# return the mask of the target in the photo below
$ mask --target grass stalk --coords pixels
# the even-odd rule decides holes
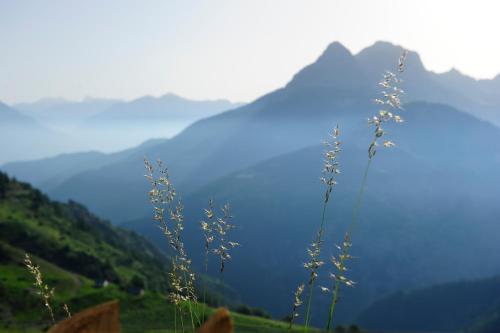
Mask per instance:
[[[351,221],[346,232],[346,236],[341,249],[342,253],[339,257],[340,257],[339,264],[339,271],[341,272],[345,270],[345,262],[349,257],[349,253],[348,253],[350,246],[349,246],[353,229],[357,223],[365,190],[369,172],[372,162],[372,158],[369,158],[363,174],[363,176],[360,188],[353,211]],[[333,329],[333,320],[336,307],[340,291],[340,286],[342,282],[339,276],[338,278],[335,278],[335,282],[333,290],[332,299],[330,306],[326,330],[329,332]]]
[[[40,297],[49,314],[51,321],[52,325],[55,325],[56,321],[55,320],[54,312],[51,305],[51,301],[54,295],[54,289],[49,288],[48,284],[45,284],[43,280],[43,276],[41,272],[40,267],[33,262],[31,256],[25,252],[24,263],[29,272],[30,272],[36,281],[32,284],[38,289],[37,293]]]
[[[327,148],[324,153],[323,177],[321,178],[321,182],[326,185],[324,196],[320,227],[315,240],[312,244],[308,251],[310,257],[310,261],[304,265],[306,269],[310,269],[310,276],[308,284],[308,292],[304,327],[304,331],[307,332],[309,328],[311,317],[311,309],[314,286],[317,275],[317,271],[324,263],[320,260],[321,248],[323,241],[323,236],[326,224],[326,215],[327,207],[333,188],[337,183],[335,179],[336,175],[340,173],[338,166],[337,156],[340,151],[340,142],[338,138],[340,134],[339,128],[337,125],[331,135],[331,140],[326,140],[324,144]]]
[[[306,308],[306,312],[304,326],[304,331],[307,332],[309,327],[311,316],[311,309],[312,299],[314,287],[315,277],[314,279],[311,275],[311,280],[309,284],[308,285],[308,292]],[[328,201],[324,200],[323,208],[322,213],[322,217],[319,231],[317,237],[317,244],[321,244],[324,231],[325,221],[327,206]],[[315,275],[315,272],[310,273]]]
[[[393,121],[400,124],[404,120],[394,112],[402,110],[401,103],[401,96],[404,92],[398,87],[402,81],[397,75],[387,70],[379,84],[383,88],[382,93],[383,99],[375,99],[375,103],[382,106],[384,109],[380,110],[378,115],[374,116],[368,120],[369,124],[375,127],[373,139],[368,148],[368,161],[364,171],[360,189],[358,193],[350,222],[341,248],[341,253],[338,260],[333,256],[332,261],[337,268],[338,274],[334,275],[335,279],[327,324],[327,331],[332,331],[334,315],[339,296],[341,283],[352,286],[354,282],[347,279],[343,274],[346,269],[346,260],[352,258],[349,253],[351,245],[352,232],[358,221],[369,172],[373,158],[377,151],[377,141],[382,138],[385,134],[382,124],[386,122]],[[397,71],[400,75],[405,69],[405,62],[408,51],[404,50],[399,58]],[[395,145],[392,141],[384,140],[383,146],[389,148]]]

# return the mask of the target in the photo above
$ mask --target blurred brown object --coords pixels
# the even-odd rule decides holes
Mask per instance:
[[[59,323],[52,327],[47,333],[120,333],[119,310],[119,301],[112,301],[110,302],[104,303],[94,307],[86,309]]]
[[[197,333],[233,333],[233,324],[228,310],[224,308],[219,308],[211,318],[200,327],[197,331]]]

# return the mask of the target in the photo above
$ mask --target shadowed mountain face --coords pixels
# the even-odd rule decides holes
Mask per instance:
[[[486,276],[500,272],[500,265],[492,254],[500,251],[497,239],[500,229],[497,221],[500,211],[495,202],[500,193],[496,185],[500,180],[495,170],[500,164],[500,154],[496,148],[480,142],[494,142],[500,138],[500,130],[447,106],[417,102],[406,107],[406,123],[389,129],[390,135],[398,144],[398,148],[389,151],[379,150],[370,173],[359,224],[353,238],[353,254],[358,258],[350,264],[349,276],[358,283],[354,289],[344,291],[339,310],[339,320],[346,323],[374,300],[396,290],[418,287],[459,278]],[[199,235],[197,221],[202,219],[202,207],[206,206],[208,198],[213,198],[220,204],[230,201],[238,228],[232,237],[243,245],[232,253],[234,260],[229,263],[225,280],[241,293],[243,301],[271,310],[275,316],[285,316],[291,303],[290,293],[306,276],[301,264],[306,261],[305,249],[312,240],[320,220],[323,188],[319,182],[321,166],[321,147],[317,146],[275,157],[217,180],[186,197],[187,220],[193,223],[186,228],[188,235]],[[325,259],[336,251],[334,244],[340,242],[347,225],[367,160],[368,131],[362,126],[342,131],[343,150],[339,157],[342,171],[328,211],[327,246],[324,251]],[[123,225],[146,235],[159,246],[164,241],[148,216]],[[318,288],[313,321],[323,325],[329,300],[328,296],[320,297]],[[202,253],[203,240],[199,237],[190,236],[191,254]],[[317,285],[330,286],[332,282],[325,278],[334,267],[327,264]]]
[[[451,282],[420,289],[395,293],[374,303],[359,316],[358,321],[364,327],[372,329],[378,329],[394,331],[433,331],[437,330],[447,332],[465,331],[469,333],[492,333],[500,331],[500,319],[498,315],[500,308],[500,277],[477,280],[468,280]]]

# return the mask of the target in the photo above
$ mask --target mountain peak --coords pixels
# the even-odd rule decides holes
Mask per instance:
[[[477,81],[471,77],[467,75],[466,75],[459,70],[454,67],[451,68],[451,69],[441,74],[440,75],[456,80],[467,79],[475,81]]]
[[[374,75],[378,77],[384,70],[396,70],[397,65],[397,61],[405,48],[399,45],[384,41],[377,41],[372,45],[360,51],[355,57],[363,68],[365,70],[372,76]],[[418,54],[413,51],[409,51],[406,58],[407,65],[407,71],[421,75],[426,72],[425,68]]]
[[[352,57],[352,54],[344,45],[337,41],[336,41],[329,44],[318,60],[323,58],[340,57]]]
[[[454,67],[452,67],[447,73],[447,74],[452,75],[464,75],[464,74]]]
[[[307,66],[297,73],[286,87],[323,86],[327,86],[342,89],[353,89],[359,82],[359,77],[360,73],[356,60],[352,54],[345,46],[338,42],[332,42],[315,62]]]

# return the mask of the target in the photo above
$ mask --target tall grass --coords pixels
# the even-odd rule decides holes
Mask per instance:
[[[187,306],[193,330],[203,322],[205,314],[205,306],[201,305],[203,309],[201,319],[199,315],[199,305],[195,286],[196,276],[191,267],[191,260],[188,256],[182,238],[182,232],[184,228],[184,207],[169,177],[168,170],[159,159],[155,166],[147,159],[143,159],[146,170],[146,177],[150,184],[149,198],[153,208],[153,218],[167,239],[172,255],[172,266],[169,274],[171,291],[168,298],[174,305],[174,319],[177,324],[177,315],[179,315],[182,331],[186,330],[183,321],[183,308]],[[208,208],[205,209],[206,220],[200,222],[204,237],[204,264],[205,272],[208,273],[209,254],[213,254],[218,258],[220,263],[219,270],[221,278],[221,284],[223,284],[223,275],[227,261],[231,259],[231,250],[240,244],[229,239],[229,232],[236,227],[230,222],[233,217],[230,212],[229,204],[225,204],[221,209],[221,215],[216,217],[213,200],[209,200]],[[206,303],[206,286],[203,286],[203,303]]]
[[[399,123],[404,121],[397,112],[402,110],[401,101],[401,95],[405,92],[399,87],[402,81],[398,75],[404,71],[407,51],[403,51],[399,59],[396,74],[389,71],[384,72],[383,78],[379,84],[382,88],[381,93],[382,97],[375,99],[375,103],[381,107],[377,114],[367,121],[374,128],[373,137],[368,147],[368,160],[364,170],[360,187],[357,195],[350,222],[341,245],[336,246],[339,252],[338,256],[332,256],[330,260],[335,270],[330,276],[334,280],[332,288],[320,286],[322,291],[331,295],[331,302],[329,308],[326,328],[328,332],[332,330],[334,316],[340,293],[341,285],[354,286],[355,282],[349,279],[346,275],[348,261],[353,258],[350,254],[352,233],[354,228],[358,221],[368,177],[372,162],[381,141],[383,146],[388,148],[396,146],[393,142],[383,138],[386,134],[382,126],[385,123],[392,121]],[[309,261],[303,265],[309,272],[309,278],[307,284],[307,296],[305,312],[304,331],[308,331],[310,325],[312,300],[315,281],[318,276],[318,271],[324,263],[321,257],[321,250],[324,242],[323,237],[325,231],[327,206],[333,189],[336,184],[336,176],[339,172],[337,157],[340,151],[339,130],[337,125],[331,136],[333,140],[325,142],[327,149],[324,154],[324,164],[322,182],[327,186],[324,195],[322,215],[319,229],[314,240],[307,250]],[[289,328],[291,329],[295,318],[299,316],[298,309],[302,304],[301,296],[304,288],[302,283],[295,292]]]
[[[205,241],[204,248],[204,265],[205,271],[208,275],[208,270],[209,254],[213,254],[218,258],[220,265],[219,264],[220,281],[223,289],[223,275],[227,261],[231,259],[230,251],[234,248],[240,245],[239,243],[229,240],[229,232],[236,227],[229,221],[233,218],[230,212],[230,207],[227,203],[220,209],[222,214],[221,216],[217,216],[214,209],[214,203],[212,199],[209,199],[208,208],[205,209],[206,220],[200,221],[201,228],[203,232]],[[214,242],[215,246],[211,247]],[[205,297],[205,290],[204,292],[204,299]]]
[[[41,299],[49,315],[51,324],[54,325],[56,322],[55,315],[52,304],[52,301],[54,297],[54,288],[51,288],[44,282],[42,273],[39,266],[34,263],[32,257],[27,253],[25,253],[24,260],[24,264],[29,272],[33,276],[34,280],[33,286],[37,289],[37,294]],[[68,305],[64,303],[62,307],[64,311],[67,318],[71,318],[71,313]]]
[[[401,101],[401,96],[405,92],[399,87],[402,81],[398,75],[404,71],[407,51],[403,51],[398,61],[397,74],[388,71],[383,75],[383,79],[378,83],[382,87],[381,96],[383,97],[375,99],[375,103],[382,107],[378,114],[369,119],[368,123],[374,127],[374,132],[372,140],[368,148],[368,160],[363,175],[361,184],[352,214],[352,217],[342,243],[337,249],[341,252],[337,257],[333,256],[331,260],[336,270],[336,274],[331,274],[334,279],[334,284],[326,328],[328,332],[331,331],[336,307],[339,297],[341,285],[354,286],[354,282],[346,277],[345,273],[347,269],[346,264],[348,260],[352,259],[350,253],[352,234],[354,228],[358,221],[367,181],[372,161],[376,154],[379,142],[386,134],[382,126],[386,122],[393,121],[400,124],[404,120],[396,112],[402,110]],[[383,147],[389,148],[396,146],[391,140],[383,140]]]
[[[294,321],[298,316],[298,312],[299,308],[303,303],[302,299],[301,297],[304,290],[305,286],[306,285],[303,284],[299,285],[294,293],[294,301],[292,311],[290,317],[289,329],[292,329]]]
[[[152,203],[154,214],[154,219],[165,236],[170,247],[172,255],[172,266],[169,274],[171,291],[169,294],[170,301],[175,305],[175,318],[180,314],[182,331],[184,331],[183,314],[183,305],[187,305],[191,322],[191,326],[193,330],[199,322],[199,318],[195,318],[196,313],[193,309],[193,304],[197,304],[197,298],[195,290],[195,274],[191,269],[191,261],[188,256],[182,240],[182,232],[184,229],[184,215],[183,211],[184,207],[182,201],[177,197],[177,193],[173,185],[170,180],[168,170],[159,159],[157,162],[157,170],[149,160],[145,159],[144,162],[147,174],[145,175],[151,186],[149,193],[150,202]]]
[[[217,243],[217,247],[213,249],[213,253],[218,257],[220,263],[219,270],[221,279],[222,291],[222,299],[224,299],[223,291],[224,289],[224,274],[226,262],[231,259],[230,250],[240,245],[239,243],[229,240],[229,231],[235,228],[235,226],[229,222],[233,217],[230,213],[230,209],[229,204],[226,204],[221,208],[222,216],[217,218],[215,222],[216,239]]]
[[[214,204],[211,198],[208,203],[208,207],[204,211],[207,220],[202,220],[200,223],[203,233],[205,242],[204,245],[204,270],[206,275],[208,275],[208,271],[209,255],[212,249],[211,247],[213,242],[214,242],[215,222]],[[203,303],[206,304],[206,300],[207,286],[204,282],[203,289]],[[205,318],[205,311],[206,307],[203,307],[203,311],[202,318]]]
[[[320,225],[314,241],[307,250],[309,261],[304,263],[304,267],[309,271],[309,278],[307,284],[308,292],[305,319],[304,332],[308,330],[310,324],[311,314],[311,308],[315,281],[318,276],[318,270],[324,263],[320,258],[323,241],[323,237],[326,225],[326,214],[327,208],[334,186],[337,184],[336,177],[340,172],[337,157],[341,150],[338,138],[340,134],[339,126],[336,126],[329,139],[324,142],[325,147],[323,169],[322,173],[323,175],[319,180],[326,186],[323,198],[323,206]],[[291,320],[290,329],[294,321]],[[293,307],[296,311],[295,301]],[[299,314],[294,313],[294,316]]]

